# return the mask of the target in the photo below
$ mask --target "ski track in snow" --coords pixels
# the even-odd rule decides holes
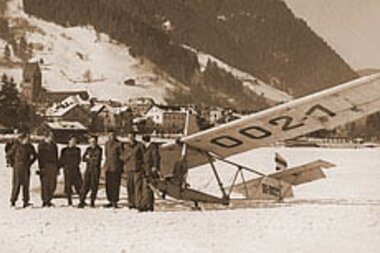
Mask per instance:
[[[235,161],[243,161],[247,164],[255,164],[255,168],[270,172],[273,167],[273,155],[276,151],[287,157],[291,166],[321,158],[336,163],[337,167],[326,171],[327,179],[295,188],[296,197],[283,204],[276,204],[254,208],[223,210],[192,211],[182,207],[177,210],[163,211],[165,205],[159,202],[156,213],[140,213],[123,208],[113,210],[100,208],[83,210],[66,207],[66,199],[55,199],[56,208],[40,209],[39,180],[34,174],[37,165],[33,165],[31,199],[34,204],[31,208],[14,210],[9,207],[9,197],[11,177],[11,170],[5,167],[4,154],[4,146],[1,144],[0,158],[0,252],[163,252],[380,252],[380,158],[380,149],[349,150],[268,148],[254,151],[235,157]],[[209,182],[207,170],[201,168],[192,171],[192,185],[200,187],[205,186],[204,182]],[[228,178],[229,169],[219,164],[221,176]],[[101,190],[98,205],[105,203],[104,190]],[[126,189],[122,187],[122,205],[126,202]],[[209,184],[205,190],[213,191],[213,186]]]

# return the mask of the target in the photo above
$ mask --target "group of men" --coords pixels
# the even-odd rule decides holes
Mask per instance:
[[[83,208],[87,205],[86,198],[90,190],[90,206],[95,207],[102,166],[103,150],[98,143],[97,136],[89,136],[89,145],[82,156],[75,136],[70,137],[68,145],[62,149],[59,156],[58,147],[54,140],[53,134],[47,133],[36,151],[31,142],[29,134],[22,134],[11,144],[6,145],[6,156],[8,164],[13,168],[13,175],[11,199],[11,206],[15,207],[21,188],[23,192],[23,208],[28,207],[30,198],[29,191],[30,185],[31,167],[35,161],[38,161],[38,169],[37,173],[40,177],[42,206],[47,207],[53,206],[52,202],[57,184],[57,179],[60,169],[63,168],[65,191],[69,205],[73,205],[72,197],[74,188],[79,197],[78,208]],[[129,134],[127,144],[120,143],[112,131],[105,145],[105,160],[104,164],[106,195],[109,202],[105,207],[118,207],[122,175],[125,171],[127,175],[128,206],[142,211],[154,211],[154,194],[149,183],[151,179],[160,177],[160,155],[158,145],[152,142],[149,136],[143,136],[142,141],[137,141],[133,133]],[[86,168],[83,178],[80,169],[80,165],[82,161],[86,163]]]

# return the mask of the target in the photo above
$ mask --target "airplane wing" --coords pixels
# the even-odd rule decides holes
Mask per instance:
[[[182,142],[193,148],[209,152],[223,158],[227,157],[253,149],[272,145],[279,141],[290,139],[323,129],[333,129],[338,126],[346,124],[372,114],[380,110],[380,74],[373,75],[361,78],[288,102],[223,125],[182,138]]]

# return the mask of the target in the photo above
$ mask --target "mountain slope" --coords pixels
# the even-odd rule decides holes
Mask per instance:
[[[48,89],[57,91],[66,90],[88,90],[92,96],[107,100],[109,99],[126,101],[130,98],[140,96],[152,97],[159,103],[165,102],[166,89],[173,87],[174,82],[162,76],[153,64],[148,61],[143,62],[130,56],[128,47],[112,40],[107,35],[98,33],[90,27],[79,27],[65,28],[25,14],[16,1],[11,0],[6,15],[14,32],[20,35],[25,35],[26,39],[33,49],[33,60],[43,61],[42,67],[43,75],[43,86]],[[21,81],[22,63],[17,69],[2,68],[3,72],[16,77],[16,81]],[[136,79],[136,86],[125,86],[124,81],[130,79]]]
[[[198,66],[193,55],[180,49],[176,44],[185,44],[214,56],[230,65],[249,73],[274,86],[298,96],[314,92],[354,78],[358,76],[327,44],[310,29],[304,21],[297,19],[282,0],[185,0],[86,0],[78,1],[24,0],[27,12],[65,25],[92,24],[97,30],[109,33],[115,39],[128,43],[140,54],[145,55],[182,82],[189,82],[196,71]]]
[[[171,21],[173,28],[172,35],[179,41],[184,42],[210,54],[279,88],[289,91],[296,96],[308,94],[357,77],[354,71],[320,37],[312,31],[304,21],[296,18],[283,1],[277,0],[227,0],[223,1],[213,0],[206,1],[198,0],[189,0],[187,1],[177,1],[183,3],[181,8],[163,8],[161,14]],[[189,15],[182,15],[183,11]]]
[[[42,60],[43,80],[43,86],[51,90],[88,90],[91,95],[103,99],[109,99],[125,101],[133,97],[145,96],[154,98],[157,102],[165,103],[172,92],[183,88],[183,84],[163,71],[160,66],[149,61],[145,56],[131,56],[133,50],[129,47],[112,39],[107,35],[96,31],[90,26],[83,26],[65,27],[39,19],[24,13],[22,1],[14,0],[8,0],[8,10],[4,14],[11,27],[12,31],[20,36],[25,36],[27,41],[33,49],[33,60]],[[272,104],[288,100],[290,96],[283,92],[271,87],[260,81],[249,89],[253,96],[258,95],[262,96]],[[7,69],[3,68],[1,72],[5,72],[16,77],[16,81],[20,82],[22,63],[17,69]],[[245,80],[238,76],[236,78],[245,82],[258,79],[246,73]],[[129,79],[136,79],[136,86],[126,86],[123,82]],[[209,56],[220,65],[231,67],[221,61]],[[174,103],[190,102],[175,98]],[[203,98],[196,102],[201,104],[209,100]],[[265,101],[259,108],[267,107]],[[221,91],[222,98],[228,96]],[[236,76],[236,71],[233,71],[232,76]],[[261,100],[253,104],[261,104]],[[204,103],[209,106],[214,103]],[[249,108],[251,103],[246,103]]]

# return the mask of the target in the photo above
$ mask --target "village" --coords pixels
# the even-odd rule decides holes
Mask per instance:
[[[168,105],[156,103],[154,99],[149,97],[139,97],[130,99],[126,102],[110,100],[104,101],[91,96],[86,90],[70,91],[51,91],[44,88],[42,84],[43,75],[40,61],[25,63],[20,86],[20,99],[26,103],[34,107],[42,122],[37,128],[28,130],[37,136],[47,130],[53,132],[58,143],[65,143],[71,135],[77,136],[81,142],[85,142],[89,133],[101,135],[113,130],[120,136],[124,136],[132,131],[141,134],[149,134],[155,137],[167,139],[174,139],[184,135],[186,126],[186,133],[191,134],[207,128],[228,122],[241,117],[241,115],[228,108],[215,107],[209,108],[201,108],[195,105]],[[13,134],[16,130],[1,126],[0,133],[5,134]],[[3,79],[9,78],[3,74]]]

